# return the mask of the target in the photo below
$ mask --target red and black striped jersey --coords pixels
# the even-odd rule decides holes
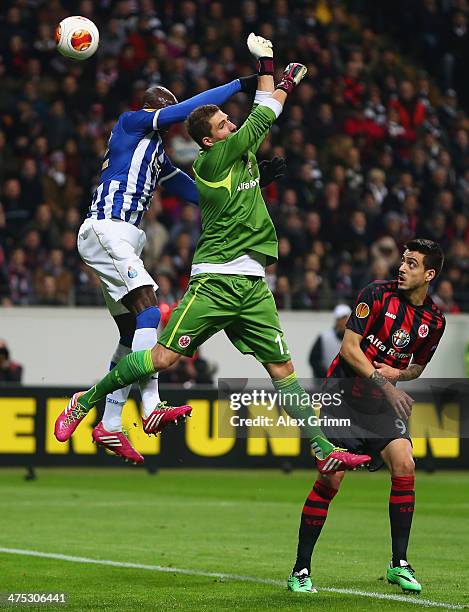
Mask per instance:
[[[445,330],[445,317],[428,295],[422,305],[416,306],[406,301],[404,294],[398,290],[397,281],[373,281],[360,292],[353,310],[345,326],[362,336],[360,347],[371,363],[378,361],[399,369],[405,369],[411,362],[425,366],[431,359]],[[349,364],[338,354],[329,367],[327,377],[341,378],[354,377],[357,375]]]

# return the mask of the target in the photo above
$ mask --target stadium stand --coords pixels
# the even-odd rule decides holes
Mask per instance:
[[[98,305],[104,303],[95,277],[79,259],[75,245],[77,229],[90,201],[111,127],[121,111],[138,109],[145,86],[161,83],[171,89],[180,100],[234,78],[252,73],[254,67],[245,47],[246,35],[253,30],[274,41],[277,70],[293,59],[308,65],[308,75],[259,151],[260,158],[285,155],[288,166],[286,178],[266,188],[264,193],[280,239],[280,261],[268,269],[268,281],[280,309],[329,309],[339,301],[350,302],[365,282],[394,275],[404,242],[414,234],[438,240],[447,251],[446,269],[433,289],[438,306],[446,312],[469,311],[469,120],[458,99],[467,107],[468,97],[461,61],[467,48],[469,4],[464,0],[418,0],[418,28],[409,26],[409,9],[378,11],[374,0],[334,1],[244,0],[241,4],[184,0],[179,3],[147,0],[95,1],[19,0],[7,2],[0,18],[0,296],[2,305]],[[198,233],[198,210],[163,191],[156,195],[143,227],[148,237],[144,256],[151,274],[163,279],[163,298],[170,303],[182,294],[189,276],[191,258]],[[55,51],[54,24],[71,13],[90,17],[100,28],[101,42],[97,56],[80,64],[65,59]],[[189,171],[198,149],[179,125],[167,134],[167,151],[176,165]],[[240,94],[224,105],[233,121],[240,123],[247,114],[250,101]],[[401,55],[391,35],[398,30],[409,38],[418,30],[412,57]]]

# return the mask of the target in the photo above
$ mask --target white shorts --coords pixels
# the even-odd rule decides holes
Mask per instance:
[[[120,301],[127,294],[138,287],[145,286],[152,286],[156,292],[158,285],[146,270],[140,257],[146,240],[145,233],[132,224],[120,220],[108,219],[99,220],[88,218],[83,223],[79,229],[77,243],[79,253],[83,261],[93,269],[100,279],[105,300],[111,315],[115,316],[129,312]]]

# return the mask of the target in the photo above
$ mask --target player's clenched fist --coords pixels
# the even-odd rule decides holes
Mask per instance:
[[[247,45],[252,55],[257,59],[265,57],[272,58],[273,56],[273,49],[271,41],[260,36],[250,33],[247,40]]]

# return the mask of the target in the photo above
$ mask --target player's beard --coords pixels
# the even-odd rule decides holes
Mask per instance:
[[[416,283],[408,284],[410,280],[406,279],[406,282],[407,286],[405,287],[400,287],[398,283],[398,291],[402,293],[403,295],[407,295],[422,288],[422,283],[414,282]]]

